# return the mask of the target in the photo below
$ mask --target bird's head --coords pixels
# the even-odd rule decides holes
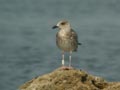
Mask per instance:
[[[61,30],[64,29],[70,29],[71,27],[69,22],[65,20],[61,20],[63,21],[60,21],[57,23],[58,24],[52,27],[53,29],[58,28]]]

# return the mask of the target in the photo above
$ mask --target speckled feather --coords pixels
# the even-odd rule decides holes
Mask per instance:
[[[61,29],[56,35],[56,43],[59,48],[64,51],[68,52],[73,51],[77,51],[78,45],[80,45],[82,44],[78,42],[78,37],[76,33],[72,28],[69,32],[66,32],[64,36],[61,36]]]

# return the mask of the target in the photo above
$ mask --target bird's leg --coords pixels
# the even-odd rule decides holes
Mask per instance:
[[[64,61],[64,50],[62,53],[62,65],[63,67],[65,62]]]
[[[69,60],[69,68],[71,68],[71,63],[72,55],[71,57],[72,51],[70,51]]]

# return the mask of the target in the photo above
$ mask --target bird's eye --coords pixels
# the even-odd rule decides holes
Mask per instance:
[[[65,25],[65,22],[62,22],[61,25]]]

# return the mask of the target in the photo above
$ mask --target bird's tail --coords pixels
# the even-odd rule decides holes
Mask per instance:
[[[78,45],[82,45],[82,43],[78,43]]]

